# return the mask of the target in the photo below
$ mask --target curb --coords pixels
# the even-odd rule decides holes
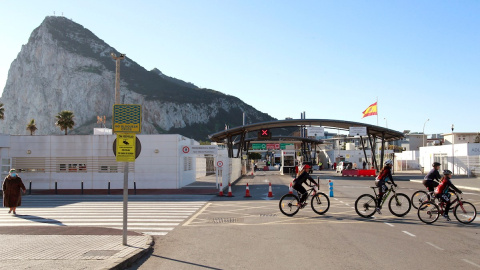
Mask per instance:
[[[480,191],[480,188],[476,188],[464,186],[455,185],[457,188],[462,189],[474,191]],[[410,179],[410,182],[421,183],[424,181],[422,180],[416,180]]]
[[[139,251],[138,250],[135,254],[128,258],[124,260],[119,262],[114,262],[117,264],[114,266],[106,269],[115,270],[120,270],[128,268],[130,266],[145,255],[146,254],[152,250],[154,245],[154,241],[153,236],[144,234],[146,237],[147,235],[149,239],[146,244],[148,247]]]

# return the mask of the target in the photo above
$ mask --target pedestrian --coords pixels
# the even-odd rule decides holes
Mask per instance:
[[[26,189],[21,179],[17,174],[15,169],[11,169],[8,176],[4,179],[2,187],[3,193],[3,201],[4,207],[8,207],[10,208],[8,213],[12,213],[16,216],[16,208],[21,205],[21,189],[25,195]]]
[[[322,169],[323,163],[320,161],[318,165],[319,166],[319,170],[322,170],[323,168]]]
[[[333,164],[333,170],[336,170],[337,164],[335,161]]]
[[[330,163],[331,162],[327,161],[327,169],[330,169]]]
[[[363,166],[363,170],[367,169],[366,168],[366,164],[367,165],[365,161],[364,160],[362,164]]]

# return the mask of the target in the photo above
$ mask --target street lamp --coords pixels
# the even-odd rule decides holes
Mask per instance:
[[[455,169],[454,164],[454,132],[453,134],[454,130],[454,125],[453,123],[451,127],[452,133],[452,174],[454,174],[454,167]]]
[[[386,118],[384,118],[384,119],[386,123],[386,128],[388,128],[388,123]]]
[[[116,62],[116,69],[115,88],[115,104],[120,104],[120,60],[122,60],[125,58],[125,54],[120,54],[120,56],[118,58],[115,53],[112,52],[111,54],[112,60],[113,58]]]
[[[424,148],[425,144],[425,135],[424,131],[426,123],[430,120],[428,119],[427,119],[424,124],[423,129],[423,133],[422,131],[423,137],[423,141],[422,145]]]

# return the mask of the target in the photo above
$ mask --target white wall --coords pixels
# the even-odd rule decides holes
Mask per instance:
[[[480,156],[480,143],[460,143],[462,144],[422,147],[420,149],[420,154],[419,161],[420,165],[427,169],[431,167],[431,165],[435,160],[435,156],[444,156],[443,161],[439,161],[443,163],[441,169],[446,169],[453,170],[456,175],[469,175],[472,169],[479,167],[478,165]]]
[[[110,180],[112,189],[123,189],[123,162],[116,163],[112,148],[116,135],[108,136],[81,135],[35,136],[9,136],[10,143],[8,148],[3,148],[0,152],[2,158],[11,158],[18,161],[17,166],[21,164],[20,159],[29,164],[24,166],[38,168],[43,166],[45,172],[19,172],[25,183],[33,181],[33,189],[53,189],[57,181],[59,189],[79,189],[83,180],[85,189],[106,189]],[[137,135],[141,143],[142,150],[140,155],[134,163],[130,163],[129,185],[131,189],[135,180],[138,189],[165,189],[180,188],[179,175],[180,175],[178,146],[180,141],[184,145],[193,141],[178,135]],[[60,171],[58,166],[63,163],[86,163],[86,172],[74,172]],[[111,169],[117,167],[117,172],[103,172],[100,168],[104,165],[109,165]],[[0,142],[4,141],[6,137],[0,136]]]

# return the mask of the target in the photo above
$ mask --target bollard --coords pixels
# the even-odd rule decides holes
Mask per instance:
[[[333,187],[333,183],[330,179],[329,182],[329,186],[330,192],[329,196],[332,197],[334,197]]]
[[[31,195],[32,189],[32,181],[30,181],[29,184],[29,195]]]
[[[110,195],[110,186],[111,184],[109,180],[108,185],[108,195]]]
[[[57,183],[56,181],[55,184],[55,194],[58,194]]]
[[[134,195],[136,195],[136,183],[134,180]]]
[[[83,196],[84,192],[84,183],[82,180],[81,185],[81,193]]]

